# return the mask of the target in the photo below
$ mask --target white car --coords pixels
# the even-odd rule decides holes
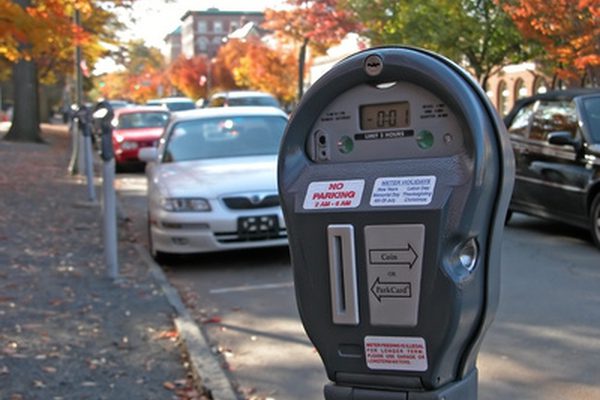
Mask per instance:
[[[276,167],[280,142],[287,123],[287,116],[282,110],[272,107],[230,107],[191,110],[174,114],[160,139],[158,148],[144,148],[140,153],[140,158],[147,162],[146,173],[148,181],[148,215],[150,250],[155,258],[168,254],[198,253],[248,248],[287,245],[287,236],[277,190]]]

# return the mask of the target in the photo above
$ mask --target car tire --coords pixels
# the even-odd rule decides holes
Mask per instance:
[[[505,220],[505,224],[506,226],[509,222],[512,216],[513,212],[512,210],[508,209],[506,215]]]
[[[157,263],[161,264],[166,262],[170,259],[168,253],[164,253],[156,250],[154,247],[151,230],[150,220],[150,216],[148,213],[147,220],[147,230],[148,246],[149,252],[151,256]]]
[[[597,193],[592,203],[590,209],[590,231],[595,245],[600,248],[600,193]]]

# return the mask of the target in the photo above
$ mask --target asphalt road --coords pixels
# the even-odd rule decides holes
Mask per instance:
[[[479,358],[479,400],[525,400],[570,399],[586,400],[600,399],[600,251],[593,246],[587,232],[563,225],[516,214],[507,227],[503,244],[501,299],[496,319],[486,337]],[[304,333],[296,310],[289,257],[286,248],[201,255],[183,257],[164,267],[172,284],[177,287],[223,361],[224,367],[248,399],[273,399],[298,400],[322,398],[322,388],[327,380],[318,355]],[[119,174],[117,180],[123,212],[131,218],[139,233],[139,241],[145,242],[145,177],[140,174]]]

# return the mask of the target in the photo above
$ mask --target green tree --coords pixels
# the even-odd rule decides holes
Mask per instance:
[[[108,73],[95,79],[96,93],[102,97],[110,99],[121,98],[130,100],[134,102],[143,103],[151,98],[159,96],[160,89],[169,89],[165,71],[166,67],[165,60],[159,49],[146,46],[143,40],[134,40],[119,46],[109,54],[118,66],[122,67],[119,71]]]
[[[366,28],[365,34],[372,40],[373,45],[402,44],[420,47],[442,54],[469,69],[482,86],[485,86],[489,77],[505,65],[525,61],[539,50],[532,42],[525,41],[511,19],[494,0],[344,0],[345,6],[354,10]]]

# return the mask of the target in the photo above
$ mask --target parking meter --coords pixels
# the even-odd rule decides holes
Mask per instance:
[[[92,115],[91,110],[87,107],[83,105],[77,111],[75,115],[79,125],[79,128],[83,136],[84,152],[84,161],[88,195],[89,202],[95,202],[96,198],[94,184],[92,144],[92,131],[91,133]]]
[[[113,129],[112,124],[114,113],[109,102],[103,101],[98,103],[95,107],[93,115],[95,119],[100,119],[101,138],[100,149],[100,155],[103,161],[111,161],[114,157],[114,151],[112,141],[112,133]]]
[[[112,108],[108,102],[102,101],[97,104],[94,109],[93,117],[100,120],[101,135],[100,152],[100,156],[103,161],[103,200],[102,204],[103,220],[103,228],[104,256],[108,271],[109,278],[118,279],[119,275],[118,262],[118,252],[117,243],[118,239],[117,230],[116,203],[116,195],[114,186],[115,176],[115,168],[114,151],[112,141],[112,134],[113,132],[112,121],[114,114]]]
[[[493,318],[499,298],[500,241],[514,177],[514,165],[504,126],[483,91],[459,66],[436,54],[410,47],[382,47],[359,52],[339,62],[309,89],[291,118],[282,141],[278,166],[278,183],[289,239],[297,302],[304,328],[322,358],[331,383],[325,387],[325,399],[426,399],[465,400],[477,398],[476,358],[484,332]]]

